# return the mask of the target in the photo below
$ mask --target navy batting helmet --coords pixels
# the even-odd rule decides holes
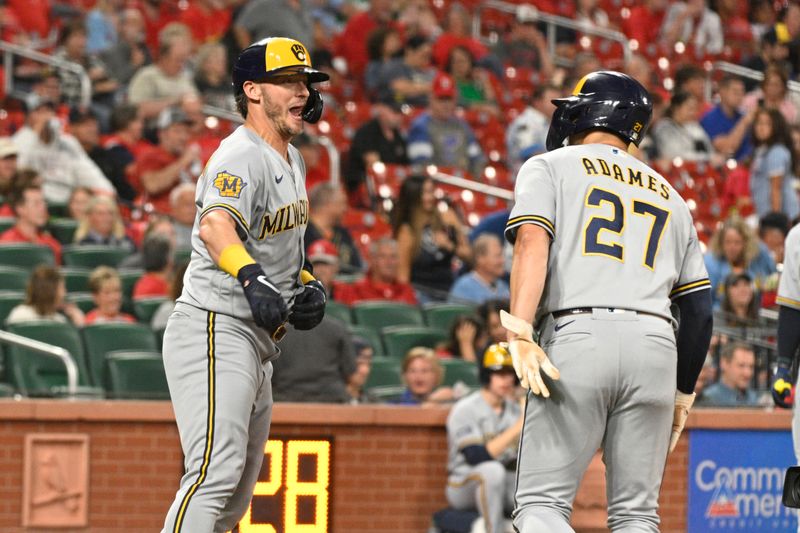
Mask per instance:
[[[596,128],[606,130],[619,136],[628,142],[638,146],[649,124],[652,114],[652,102],[646,89],[636,80],[625,74],[612,71],[598,71],[584,76],[577,84],[571,96],[552,100],[556,108],[554,112],[546,141],[546,150],[551,151],[561,147],[567,138],[583,131]]]
[[[492,373],[503,371],[510,371],[514,373],[513,362],[506,343],[497,343],[489,345],[484,352],[479,365],[479,381],[484,386],[488,386]]]

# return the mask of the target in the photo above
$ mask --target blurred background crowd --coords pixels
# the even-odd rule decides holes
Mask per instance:
[[[263,37],[285,35],[300,40],[312,51],[312,64],[332,77],[321,88],[326,107],[322,119],[294,141],[306,160],[311,219],[306,235],[307,254],[330,294],[329,317],[313,332],[289,331],[275,369],[275,400],[347,402],[387,401],[413,404],[450,403],[478,385],[475,363],[488,345],[505,339],[497,312],[507,306],[510,250],[503,237],[517,169],[526,159],[543,151],[554,99],[568,94],[584,74],[604,68],[626,71],[647,86],[654,100],[654,121],[638,155],[660,171],[688,202],[704,245],[717,314],[713,344],[698,390],[705,405],[763,405],[775,349],[775,294],[782,265],[784,237],[800,215],[798,180],[800,156],[800,3],[759,0],[587,0],[484,3],[472,0],[5,0],[0,1],[0,256],[0,317],[7,330],[71,348],[88,395],[163,395],[158,370],[160,336],[181,286],[195,214],[194,185],[211,152],[238,124],[230,82],[230,66],[242,48]],[[19,349],[7,347],[3,367],[6,394],[53,395],[64,380],[62,369]]]

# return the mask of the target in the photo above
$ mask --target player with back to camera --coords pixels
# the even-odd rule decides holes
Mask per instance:
[[[192,255],[184,280],[184,289],[169,319],[164,338],[164,362],[185,460],[185,473],[165,520],[164,532],[213,533],[230,531],[247,511],[260,470],[272,415],[271,362],[280,353],[277,345],[287,320],[297,329],[312,329],[323,319],[326,300],[324,287],[313,276],[304,256],[303,238],[309,212],[305,183],[305,162],[289,141],[303,131],[303,122],[317,122],[322,112],[321,96],[310,84],[327,80],[328,75],[313,69],[305,46],[289,38],[267,38],[244,49],[234,65],[233,78],[237,107],[246,121],[221,143],[198,180],[196,198],[198,212],[192,232]]]
[[[651,119],[652,107],[648,93],[637,81],[619,72],[592,72],[579,81],[571,96],[554,100],[556,108],[547,138],[548,153],[531,158],[521,167],[516,182],[515,203],[506,228],[506,237],[515,245],[511,279],[511,314],[501,312],[514,365],[523,386],[529,389],[519,452],[514,525],[520,533],[561,533],[574,531],[569,524],[578,483],[597,449],[602,447],[607,473],[608,527],[614,532],[659,532],[658,495],[668,453],[675,447],[694,399],[694,386],[707,353],[712,327],[710,285],[690,213],[684,201],[663,177],[629,153],[632,144],[638,146]],[[671,303],[681,311],[678,329],[674,330]],[[532,341],[532,322],[536,321],[540,334],[540,345]]]

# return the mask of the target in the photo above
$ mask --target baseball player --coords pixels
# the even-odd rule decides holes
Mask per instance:
[[[311,84],[329,79],[327,75],[312,68],[306,46],[289,38],[269,38],[251,45],[240,54],[232,70],[237,106],[246,122],[220,143],[198,181],[196,199],[198,213],[193,227],[191,260],[184,279],[184,289],[168,322],[163,342],[164,362],[185,460],[185,473],[165,520],[164,532],[208,533],[229,531],[236,525],[248,507],[261,465],[271,417],[271,360],[279,355],[277,344],[287,320],[297,329],[312,329],[323,319],[326,300],[324,288],[305,265],[303,239],[309,213],[305,185],[305,166],[300,153],[288,142],[303,130],[303,121],[316,122],[322,112],[322,100]]]
[[[662,176],[627,152],[640,142],[650,120],[652,108],[648,93],[638,82],[624,74],[602,70],[581,78],[571,96],[554,100],[556,108],[547,138],[548,153],[529,159],[519,170],[515,193],[516,201],[506,228],[506,237],[515,245],[511,279],[511,314],[501,313],[504,326],[509,330],[509,350],[522,385],[529,390],[519,452],[514,524],[520,533],[572,533],[569,521],[579,481],[597,449],[602,448],[607,471],[608,525],[613,532],[658,532],[657,500],[668,450],[674,449],[694,398],[694,387],[709,346],[712,323],[710,285],[688,206]],[[541,347],[533,341],[531,323],[538,318]],[[680,310],[680,326],[674,331],[671,303]]]
[[[505,513],[513,510],[513,492],[514,488],[517,445],[523,422],[521,406],[512,399],[515,389],[518,384],[507,348],[501,344],[492,344],[485,351],[479,365],[479,374],[481,389],[458,401],[449,414],[446,424],[449,450],[447,498],[451,506],[457,509],[478,509],[483,519],[487,533],[502,533]]]

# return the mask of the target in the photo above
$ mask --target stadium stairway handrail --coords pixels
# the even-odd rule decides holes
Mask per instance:
[[[339,151],[332,140],[328,137],[324,135],[319,135],[315,137],[319,143],[328,153],[330,181],[334,184],[339,185],[341,180],[340,173],[340,156]],[[244,119],[239,114],[217,107],[208,105],[204,105],[202,110],[205,115],[210,116],[240,124],[244,123]]]
[[[58,358],[64,363],[67,374],[67,392],[69,396],[76,396],[78,389],[78,368],[70,353],[66,349],[2,330],[0,330],[0,343],[15,345],[51,356]]]
[[[517,16],[522,13],[527,14],[531,19],[543,22],[548,26],[546,35],[549,51],[556,61],[563,66],[571,66],[571,60],[559,57],[555,54],[556,50],[556,31],[558,27],[579,31],[583,34],[601,38],[616,42],[621,45],[623,53],[623,60],[627,63],[633,53],[627,36],[621,32],[602,28],[592,27],[572,19],[543,12],[532,5],[526,4],[514,4],[498,0],[489,0],[479,3],[474,12],[472,20],[472,29],[473,37],[483,41],[488,41],[485,37],[481,35],[481,15],[484,10],[491,9]]]
[[[27,93],[14,91],[14,56],[22,57],[52,66],[58,69],[70,71],[80,77],[81,87],[81,106],[90,106],[92,88],[90,79],[84,68],[79,64],[29,49],[7,41],[0,41],[0,49],[3,55],[3,67],[5,71],[5,94],[16,96],[24,100]]]

